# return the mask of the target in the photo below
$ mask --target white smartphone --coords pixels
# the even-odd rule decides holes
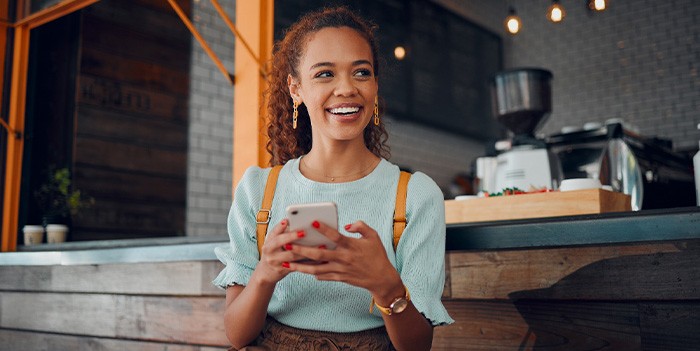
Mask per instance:
[[[318,221],[337,229],[338,225],[338,217],[336,204],[332,202],[322,202],[320,203],[297,204],[288,206],[286,210],[287,218],[289,222],[289,229],[295,231],[303,230],[305,233],[305,237],[295,240],[295,244],[307,246],[316,246],[325,245],[327,249],[333,250],[336,246],[336,244],[318,231],[312,225],[313,221]]]

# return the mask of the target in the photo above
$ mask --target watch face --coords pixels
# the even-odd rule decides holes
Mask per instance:
[[[390,307],[392,311],[392,313],[397,314],[402,312],[406,309],[408,305],[408,301],[404,298],[400,298],[395,301]]]

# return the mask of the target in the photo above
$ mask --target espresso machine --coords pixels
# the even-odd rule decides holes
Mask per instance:
[[[588,178],[599,179],[601,184],[609,186],[612,190],[630,195],[632,210],[684,207],[695,205],[693,171],[690,157],[673,151],[672,141],[668,139],[643,136],[625,127],[623,122],[611,120],[603,126],[549,135],[546,140],[549,149],[560,161],[565,178]]]
[[[552,73],[546,70],[535,68],[521,68],[498,72],[491,81],[491,90],[493,113],[495,118],[509,130],[510,137],[497,155],[493,181],[490,189],[481,189],[490,192],[499,192],[506,188],[516,187],[525,191],[536,189],[557,189],[562,177],[561,167],[558,158],[550,152],[545,141],[536,137],[535,132],[548,118],[552,109],[551,88]]]

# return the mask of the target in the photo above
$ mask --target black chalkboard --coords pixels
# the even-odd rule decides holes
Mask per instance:
[[[412,122],[479,140],[492,140],[505,136],[505,130],[492,116],[489,78],[502,69],[502,49],[501,38],[496,34],[475,24],[435,3],[425,0],[357,0],[351,1],[285,0],[275,2],[275,41],[282,37],[283,30],[304,13],[326,6],[343,5],[353,9],[379,26],[378,35],[380,50],[380,96],[385,100],[387,114],[399,120]],[[399,45],[406,48],[408,54],[404,60],[397,60],[393,55],[394,48]]]

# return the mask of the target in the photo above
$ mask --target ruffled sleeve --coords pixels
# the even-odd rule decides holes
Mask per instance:
[[[269,168],[250,167],[246,171],[235,191],[234,198],[228,217],[227,228],[230,240],[228,244],[215,248],[216,257],[226,266],[213,281],[213,284],[223,289],[230,285],[247,285],[254,269],[259,261],[256,234],[256,215],[261,203],[264,185],[270,170]]]
[[[431,178],[421,172],[416,172],[409,181],[407,199],[407,225],[397,247],[396,257],[398,270],[411,295],[411,299],[415,307],[430,321],[433,326],[449,324],[454,322],[443,305],[441,299],[445,281],[445,248],[446,232],[443,193]]]

